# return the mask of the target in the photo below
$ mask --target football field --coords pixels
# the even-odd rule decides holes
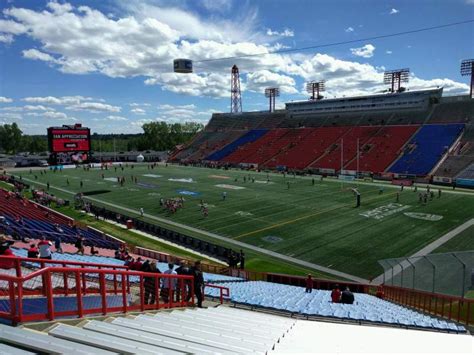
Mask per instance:
[[[419,202],[418,192],[426,191],[426,187],[419,185],[417,193],[410,186],[401,191],[399,187],[385,185],[382,189],[378,184],[347,182],[330,179],[311,178],[289,175],[248,172],[244,171],[160,165],[152,169],[145,165],[135,165],[133,169],[129,167],[104,170],[91,168],[88,172],[81,168],[43,173],[26,171],[13,173],[39,189],[49,182],[50,192],[71,200],[73,193],[83,192],[96,200],[112,203],[118,211],[122,207],[136,209],[143,208],[146,213],[194,227],[300,259],[369,279],[383,272],[376,260],[410,255],[474,216],[474,194],[458,193],[443,189],[440,199],[437,188],[432,188],[435,197],[425,204]],[[160,198],[167,199],[181,197],[185,199],[184,206],[172,215],[159,205]],[[362,203],[360,208],[355,207],[354,187],[360,192]],[[204,218],[200,206],[201,199],[206,205],[210,214]],[[125,183],[122,187],[117,181],[117,177],[125,177]],[[227,195],[224,201],[223,192]]]

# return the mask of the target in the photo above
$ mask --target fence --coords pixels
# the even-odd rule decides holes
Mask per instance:
[[[194,285],[192,276],[146,273],[101,265],[95,268],[90,265],[73,265],[57,267],[45,267],[33,272],[19,276],[4,274],[0,274],[0,318],[8,320],[15,324],[20,322],[57,319],[57,317],[72,316],[82,317],[88,314],[98,314],[105,315],[115,312],[143,311],[194,305]],[[15,258],[0,257],[11,261]],[[50,264],[61,264],[61,262],[54,261]],[[14,268],[14,273],[18,274],[18,269]]]
[[[378,261],[384,269],[384,278],[383,283],[387,285],[401,287],[410,289],[455,296],[464,297],[468,291],[473,288],[474,280],[474,251],[468,251],[466,252],[459,252],[435,254],[431,254],[424,256],[404,258],[385,259]]]
[[[470,326],[474,325],[474,299],[467,299],[459,297],[454,297],[422,291],[412,290],[399,287],[389,286],[383,286],[384,299],[397,303],[437,316],[449,319]],[[369,293],[375,294],[375,287],[370,287]]]

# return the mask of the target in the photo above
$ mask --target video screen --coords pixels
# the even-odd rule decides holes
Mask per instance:
[[[90,151],[90,130],[85,128],[83,129],[70,129],[50,128],[48,130],[49,146],[50,152],[54,153],[63,152],[86,152]]]

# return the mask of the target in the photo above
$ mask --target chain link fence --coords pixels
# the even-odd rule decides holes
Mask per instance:
[[[378,262],[384,268],[383,281],[384,284],[394,286],[461,297],[465,296],[467,292],[474,289],[474,251],[466,251],[464,252],[457,252],[434,254],[423,256],[404,258],[396,258],[380,260]]]

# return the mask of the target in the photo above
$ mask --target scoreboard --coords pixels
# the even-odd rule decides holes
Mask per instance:
[[[49,151],[55,153],[60,152],[83,151],[90,151],[90,130],[87,128],[76,128],[72,129],[68,128],[64,128],[50,127],[48,129]]]
[[[91,147],[90,129],[83,127],[80,123],[72,126],[52,127],[48,127],[48,142],[50,154],[50,164],[56,164],[83,163],[88,161],[90,153]]]

